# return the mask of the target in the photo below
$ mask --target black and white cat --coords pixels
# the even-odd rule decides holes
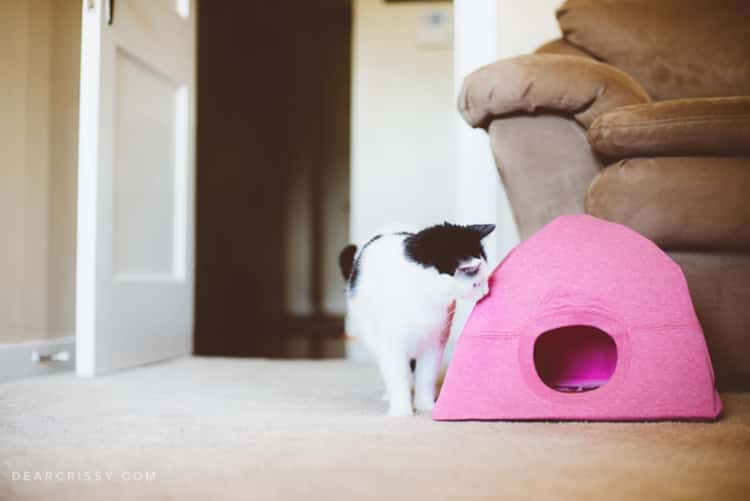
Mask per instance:
[[[411,393],[412,380],[411,359],[416,361],[414,372],[414,405],[418,410],[429,411],[434,407],[436,382],[449,333],[456,299],[479,299],[487,292],[488,266],[481,240],[494,230],[495,225],[476,225],[462,226],[445,223],[417,231],[411,228],[390,226],[377,233],[358,250],[355,245],[349,245],[340,252],[339,263],[347,285],[347,307],[346,329],[348,335],[362,339],[374,355],[385,383],[390,416],[413,416]]]

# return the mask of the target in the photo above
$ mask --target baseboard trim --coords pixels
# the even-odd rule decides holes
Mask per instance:
[[[26,342],[0,344],[0,382],[23,378],[39,376],[58,372],[74,370],[75,364],[75,336],[69,336],[60,338],[35,340]],[[66,351],[70,354],[67,361],[49,361],[33,362],[32,353],[36,352],[42,355],[49,355]]]

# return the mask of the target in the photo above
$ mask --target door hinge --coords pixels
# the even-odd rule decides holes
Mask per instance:
[[[115,4],[115,0],[106,0],[106,16],[108,26],[113,24]]]

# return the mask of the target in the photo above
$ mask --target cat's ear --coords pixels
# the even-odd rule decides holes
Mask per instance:
[[[468,225],[467,228],[479,234],[481,240],[483,239],[491,233],[493,232],[496,226],[493,224],[486,224],[482,225]]]

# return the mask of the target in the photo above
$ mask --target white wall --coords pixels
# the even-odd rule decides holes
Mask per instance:
[[[456,146],[456,208],[458,221],[465,224],[477,221],[497,224],[496,231],[484,242],[490,264],[494,266],[507,251],[517,243],[518,237],[507,200],[494,164],[487,135],[483,130],[470,128],[456,112],[453,117]],[[454,94],[459,94],[465,76],[480,67],[498,59],[498,14],[499,2],[495,0],[455,0],[454,5],[455,32],[454,45],[455,54],[454,77]],[[458,310],[458,319],[462,318],[462,309]]]
[[[0,5],[0,153],[0,233],[4,236],[0,248],[0,344],[72,335],[74,318],[75,191],[79,44],[80,38],[80,3],[52,0],[3,0]]]
[[[51,65],[52,87],[50,104],[52,121],[50,145],[49,181],[52,188],[49,193],[48,262],[47,312],[48,333],[71,334],[75,331],[76,232],[79,91],[80,83],[81,17],[80,2],[48,0],[52,6]]]
[[[531,52],[546,42],[561,36],[555,15],[555,10],[562,4],[564,0],[525,0],[521,2],[514,0],[498,0],[498,57],[504,58]]]
[[[451,48],[418,48],[416,41],[419,22],[427,11],[441,9],[450,13],[450,3],[387,4],[381,0],[354,0],[352,69],[351,236],[354,242],[362,242],[383,224],[396,222],[424,225],[455,219],[455,184],[454,126],[455,100],[452,78],[453,55]]]

